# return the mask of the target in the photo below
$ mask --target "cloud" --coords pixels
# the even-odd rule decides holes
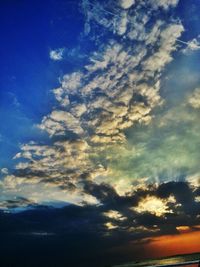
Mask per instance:
[[[170,8],[170,7],[174,7],[177,6],[177,5],[179,1],[180,0],[150,0],[151,5],[155,8],[157,8],[161,7],[166,10]]]
[[[57,48],[59,49],[51,50],[49,54],[50,59],[52,59],[54,61],[59,61],[63,60],[64,53],[65,49],[63,48]]]
[[[128,9],[135,4],[135,0],[121,0],[120,3],[121,7],[125,9]]]
[[[185,46],[186,44],[186,48],[182,49],[182,52],[185,54],[187,54],[191,52],[191,51],[195,51],[200,49],[200,43],[198,39],[199,39],[199,35],[197,40],[197,38],[195,38],[191,40],[186,42],[178,39],[177,41],[180,43],[184,44]]]
[[[159,70],[159,71],[168,63],[172,60],[171,53],[172,52],[177,49],[175,45],[177,38],[179,38],[184,29],[182,25],[180,24],[173,24],[175,25],[170,25],[165,29],[164,29],[160,35],[160,48],[148,59],[143,63],[145,69],[151,71]]]
[[[8,233],[18,241],[31,238],[41,246],[42,255],[45,249],[56,245],[61,250],[55,265],[59,264],[60,254],[64,255],[66,265],[84,266],[103,266],[106,262],[100,262],[101,257],[111,264],[118,262],[118,254],[114,253],[118,248],[120,252],[119,258],[127,258],[120,246],[127,248],[133,244],[131,256],[138,255],[137,244],[140,252],[145,242],[151,243],[151,239],[164,235],[178,235],[185,229],[199,230],[200,216],[199,151],[200,147],[199,140],[199,86],[191,93],[178,96],[173,106],[165,98],[170,90],[164,86],[168,77],[163,76],[167,66],[173,59],[179,47],[177,42],[185,29],[178,18],[174,18],[170,8],[174,8],[179,2],[175,0],[117,1],[91,1],[84,0],[81,7],[85,17],[85,32],[81,37],[95,47],[95,51],[90,52],[82,67],[74,66],[74,71],[59,78],[60,85],[51,91],[56,99],[52,107],[37,126],[38,131],[46,132],[45,138],[21,144],[19,151],[14,157],[15,165],[13,170],[1,169],[2,178],[0,185],[1,196],[0,203],[0,234]],[[18,214],[8,213],[8,210],[14,211],[20,209],[29,209]],[[76,252],[76,259],[71,251]],[[52,208],[59,205],[59,209]],[[54,255],[54,250],[50,255]]]
[[[193,38],[195,39],[192,39],[192,40],[188,42],[188,49],[193,50],[199,50],[200,48],[200,44],[197,39]]]
[[[50,115],[43,118],[42,122],[39,126],[40,129],[45,130],[51,135],[49,136],[58,135],[65,135],[66,131],[71,131],[76,134],[80,136],[83,132],[83,130],[79,124],[79,122],[71,113],[60,110],[54,110]]]
[[[37,205],[32,201],[23,197],[14,197],[16,198],[12,199],[1,201],[0,205],[0,209],[8,210],[10,209],[14,211],[15,209],[15,211],[19,210],[20,211],[27,208],[27,207],[32,208],[37,207]]]
[[[164,201],[155,197],[147,197],[143,199],[140,201],[138,206],[135,210],[140,213],[148,212],[152,214],[154,214],[159,217],[160,216],[165,214],[166,213],[172,212],[167,206],[167,201]]]
[[[195,109],[199,109],[200,107],[200,88],[196,88],[192,94],[193,95],[189,96],[188,102],[190,106],[194,108]]]
[[[124,216],[119,212],[115,210],[110,210],[108,211],[103,213],[103,215],[111,219],[117,220],[118,221],[122,221],[127,219],[126,217],[122,217]]]
[[[162,19],[162,9],[155,10],[155,6],[161,6],[161,2],[146,1],[150,7],[148,15],[143,3],[134,3],[134,1],[122,1],[114,4],[111,0],[108,4],[101,2],[92,3],[83,0],[82,10],[86,18],[86,23],[95,39],[97,49],[88,56],[88,60],[84,67],[67,74],[60,78],[60,86],[52,90],[57,101],[51,111],[43,117],[37,127],[48,134],[49,140],[46,144],[39,141],[31,142],[21,146],[21,151],[15,157],[17,162],[14,170],[6,175],[1,185],[7,190],[15,192],[15,188],[26,195],[29,187],[46,187],[46,190],[55,191],[55,195],[51,194],[54,200],[65,193],[65,200],[80,205],[85,201],[91,203],[104,202],[107,194],[109,199],[113,186],[125,190],[120,181],[122,176],[128,174],[133,181],[137,178],[145,178],[142,168],[138,164],[138,171],[134,172],[135,178],[130,173],[130,168],[122,172],[116,170],[115,164],[122,157],[121,161],[124,165],[122,169],[133,160],[139,160],[140,148],[127,152],[128,137],[126,132],[139,126],[144,127],[151,124],[154,118],[154,109],[163,105],[164,101],[160,96],[161,76],[165,67],[173,58],[172,54],[176,49],[176,39],[180,37],[183,27],[180,21],[171,19]],[[101,198],[91,192],[94,185],[106,182],[105,191]],[[175,1],[162,2],[164,8],[175,6]],[[55,56],[63,56],[64,49],[53,50]],[[39,196],[40,189],[35,199],[40,200],[46,196]],[[131,182],[127,182],[127,187],[131,186]],[[90,188],[88,181],[91,181]],[[147,165],[152,165],[151,161]],[[123,165],[119,164],[119,169]],[[152,173],[148,174],[152,178]],[[134,150],[134,154],[130,155]]]
[[[14,213],[0,212],[0,234],[3,239],[5,235],[7,240],[11,239],[13,242],[23,240],[22,244],[31,244],[34,239],[37,244],[37,248],[41,246],[42,255],[44,256],[44,242],[46,242],[45,250],[49,251],[49,246],[54,248],[54,253],[51,262],[55,259],[55,247],[59,247],[59,259],[62,248],[63,249],[62,264],[71,262],[77,266],[95,266],[101,266],[109,263],[114,264],[118,263],[118,259],[113,251],[117,250],[120,255],[120,259],[127,260],[127,255],[124,251],[132,244],[131,249],[133,257],[131,260],[135,259],[136,252],[138,247],[145,249],[145,240],[150,244],[155,237],[173,235],[180,236],[180,232],[184,229],[192,229],[189,231],[199,231],[198,225],[200,224],[199,217],[200,206],[190,198],[188,205],[190,202],[189,210],[184,209],[187,205],[185,193],[193,196],[196,194],[193,188],[186,183],[173,182],[158,186],[154,185],[148,188],[142,188],[125,197],[120,196],[108,185],[90,185],[90,190],[97,196],[104,201],[104,205],[85,205],[83,206],[71,205],[58,209],[45,206],[39,206],[31,210],[18,213]],[[162,212],[157,214],[145,206],[141,212],[141,204],[145,198],[149,201],[163,204],[157,211],[161,210]],[[76,251],[76,259],[65,251]],[[15,258],[14,254],[12,254],[16,263],[19,259],[19,255]],[[105,261],[98,263],[100,255]],[[167,212],[173,208],[173,213]],[[32,258],[33,252],[28,259]],[[169,195],[174,196],[173,200]],[[8,205],[12,205],[11,201]],[[123,249],[119,249],[122,245]],[[36,255],[40,255],[39,251]],[[79,241],[77,246],[77,239]],[[26,202],[26,200],[21,201]]]
[[[44,206],[38,206],[38,210],[33,211],[34,216],[42,210],[42,214],[47,213],[54,214],[53,221],[45,220],[45,224],[40,224],[40,231],[48,230],[56,234],[69,235],[70,231],[73,236],[77,230],[80,233],[84,231],[88,233],[92,234],[94,230],[99,237],[104,238],[110,230],[115,230],[117,235],[123,234],[128,240],[138,240],[145,237],[150,237],[162,235],[177,234],[176,228],[183,225],[191,227],[199,224],[199,217],[200,203],[195,201],[194,198],[196,191],[185,182],[171,182],[157,186],[153,186],[146,188],[141,188],[133,192],[128,196],[119,196],[111,186],[104,184],[99,185],[95,184],[88,184],[87,189],[105,204],[96,206],[92,205],[78,206],[70,205],[58,210],[56,209],[49,209]],[[32,219],[33,226],[26,228],[19,224],[17,231],[18,233],[24,229],[28,229],[24,231],[35,232],[39,230]],[[8,201],[7,205],[14,205],[19,201],[24,203],[28,202],[31,206],[32,202],[23,198],[19,198],[13,201]],[[147,204],[153,201],[156,207],[153,211],[152,206]],[[21,215],[24,219],[30,215],[26,214]],[[58,221],[61,220],[59,224],[55,224],[54,220]],[[190,197],[187,201],[186,192]],[[44,214],[40,219],[45,218]],[[23,223],[27,224],[25,219]],[[164,226],[170,226],[168,229]],[[144,199],[148,200],[145,203]],[[110,236],[111,239],[115,237]]]
[[[120,21],[119,19],[117,22],[118,23],[117,30],[119,35],[122,35],[126,33],[128,21],[127,13],[125,12],[124,11],[121,15]]]
[[[172,194],[173,194],[176,200],[176,202],[181,204],[183,209],[186,214],[196,214],[198,211],[200,207],[198,203],[196,203],[194,197],[194,193],[188,184],[184,182],[177,182],[179,183],[173,182],[168,182],[170,183],[163,184],[159,186],[158,191],[158,196],[163,197],[169,196]]]
[[[2,168],[1,171],[2,174],[8,174],[8,169],[6,168]]]

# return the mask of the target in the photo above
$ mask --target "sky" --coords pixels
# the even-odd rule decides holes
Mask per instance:
[[[199,122],[200,114],[200,28],[200,0],[106,0],[78,0],[74,1],[62,0],[2,0],[0,4],[0,27],[2,35],[0,46],[0,210],[0,223],[1,249],[5,266],[43,266],[48,263],[48,266],[102,266],[125,263],[129,261],[173,255],[199,252],[200,220],[200,126]]]

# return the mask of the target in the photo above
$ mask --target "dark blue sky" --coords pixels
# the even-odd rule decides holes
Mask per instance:
[[[0,120],[1,126],[0,133],[1,137],[0,146],[0,151],[1,155],[0,164],[1,168],[10,165],[10,159],[19,148],[19,144],[31,139],[39,132],[32,126],[36,123],[39,123],[43,115],[47,113],[51,107],[53,101],[50,90],[58,85],[58,77],[62,74],[72,69],[74,63],[69,61],[64,63],[52,62],[49,56],[50,50],[62,47],[66,47],[70,49],[77,46],[78,39],[83,27],[83,17],[79,11],[79,1],[28,1],[15,0],[11,1],[1,1],[0,29],[1,33],[0,56],[1,60],[0,69]]]

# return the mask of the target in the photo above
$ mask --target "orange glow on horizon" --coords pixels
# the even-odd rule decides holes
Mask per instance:
[[[181,233],[191,232],[191,228],[188,226],[179,226],[175,228]]]
[[[159,236],[150,238],[145,238],[138,241],[132,241],[126,246],[122,245],[112,248],[111,251],[113,253],[121,253],[128,256],[131,260],[154,259],[171,256],[189,254],[196,253],[200,253],[200,225],[197,225],[190,228],[190,232],[188,232],[188,226],[180,226],[178,227],[180,234],[172,235]]]
[[[188,254],[198,252],[200,252],[200,231],[194,231],[190,232],[183,232],[179,234],[181,235],[175,235],[163,236],[152,238],[150,242],[145,245],[144,246],[146,256],[152,258],[164,257],[179,254]]]

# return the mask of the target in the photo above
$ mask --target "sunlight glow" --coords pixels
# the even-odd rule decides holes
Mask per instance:
[[[150,214],[155,214],[157,216],[162,216],[166,213],[168,212],[172,212],[168,209],[167,205],[167,201],[166,200],[162,200],[157,198],[153,196],[149,196],[145,198],[140,202],[139,203],[138,207],[135,208],[136,211],[140,213],[147,212],[152,213]]]

